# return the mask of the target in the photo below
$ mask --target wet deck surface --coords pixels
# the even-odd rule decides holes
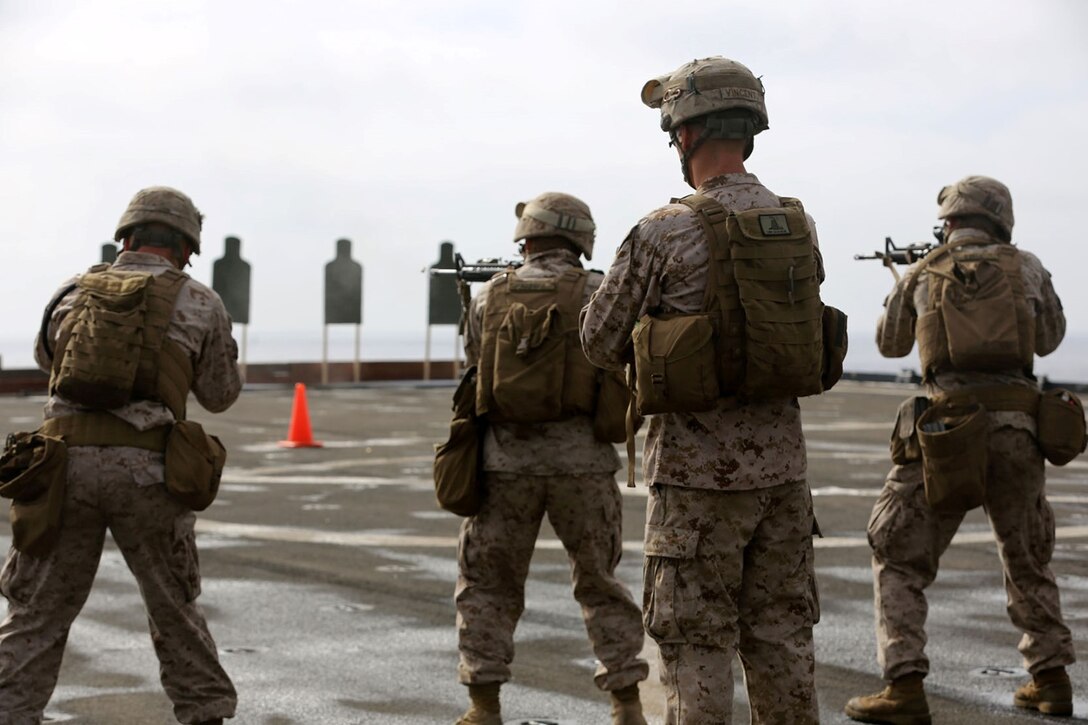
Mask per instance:
[[[219,500],[198,519],[204,593],[200,600],[241,698],[236,723],[283,725],[295,723],[452,723],[464,708],[465,689],[457,683],[453,602],[458,518],[435,508],[430,475],[432,445],[446,436],[451,387],[400,387],[309,390],[310,416],[322,449],[285,450],[275,445],[287,432],[292,390],[249,391],[223,415],[195,415],[225,441],[231,454]],[[816,633],[822,723],[849,722],[840,712],[848,697],[881,688],[875,657],[869,551],[864,534],[870,510],[888,467],[886,439],[897,404],[911,389],[892,385],[845,383],[830,394],[803,403],[811,482],[824,538],[816,542],[822,618]],[[1011,708],[1011,693],[1024,677],[1016,647],[1019,636],[1008,621],[999,563],[985,517],[976,510],[965,521],[930,592],[929,649],[933,671],[926,684],[936,723],[1050,722]],[[112,542],[106,549],[93,593],[72,630],[58,688],[47,712],[56,722],[107,723],[174,723],[169,702],[161,691],[138,590]],[[518,630],[513,682],[502,690],[507,722],[608,723],[608,698],[591,684],[593,661],[578,608],[570,594],[567,558],[545,522],[527,585],[527,609]],[[1088,456],[1061,469],[1048,468],[1048,490],[1059,528],[1053,567],[1061,586],[1063,609],[1082,657],[1088,657]],[[625,553],[619,574],[640,599],[645,489],[624,490]],[[1,433],[36,427],[43,398],[0,398]],[[663,700],[655,669],[642,691],[650,722],[661,723]],[[1077,719],[1088,716],[1088,665],[1073,666]],[[736,723],[748,723],[747,705],[738,680]],[[9,527],[0,521],[0,544],[9,542]]]

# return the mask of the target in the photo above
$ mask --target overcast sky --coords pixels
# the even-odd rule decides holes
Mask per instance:
[[[993,175],[1011,187],[1016,218],[1014,239],[1043,259],[1066,306],[1071,337],[1088,338],[1088,229],[1083,178],[1088,161],[1088,3],[1081,0],[856,0],[677,3],[589,0],[538,3],[434,0],[334,2],[327,0],[292,1],[0,0],[0,248],[5,272],[0,301],[7,312],[0,347],[5,367],[26,363],[42,307],[62,279],[96,261],[133,192],[160,183],[186,191],[206,215],[203,252],[190,271],[207,283],[228,234],[242,237],[242,254],[253,266],[250,359],[259,359],[261,336],[320,335],[324,269],[340,236],[353,240],[353,257],[364,266],[364,339],[425,335],[426,280],[419,270],[436,259],[438,243],[449,238],[468,259],[513,254],[514,204],[549,189],[574,193],[590,205],[599,228],[593,266],[606,268],[628,229],[648,211],[686,192],[674,152],[638,94],[644,82],[693,58],[721,54],[747,64],[765,83],[771,128],[759,136],[747,168],[778,194],[801,197],[817,224],[829,271],[823,297],[850,313],[852,351],[860,362],[877,357],[871,334],[892,277],[876,263],[853,262],[852,254],[877,248],[888,234],[901,243],[930,240],[939,188],[967,174]],[[1088,374],[1083,355],[1055,361]]]

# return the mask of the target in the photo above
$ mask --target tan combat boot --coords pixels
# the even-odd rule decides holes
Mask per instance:
[[[499,694],[501,683],[487,683],[485,684],[472,684],[468,685],[470,705],[467,711],[456,721],[455,725],[503,725],[500,711]]]
[[[882,725],[931,725],[931,718],[923,686],[924,675],[920,673],[914,673],[893,680],[882,692],[873,695],[853,697],[846,705],[844,709],[846,715],[857,721]]]
[[[1056,667],[1034,674],[1032,680],[1019,688],[1014,695],[1014,706],[1022,708],[1036,710],[1047,715],[1062,716],[1069,716],[1073,714],[1072,689],[1070,679],[1064,667]]]
[[[636,683],[627,687],[611,691],[612,707],[612,725],[648,725],[644,717],[638,691],[638,684]]]

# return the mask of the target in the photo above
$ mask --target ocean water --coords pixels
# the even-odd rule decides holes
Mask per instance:
[[[323,360],[322,330],[288,331],[247,331],[244,326],[235,326],[235,336],[244,352],[246,363],[276,363]],[[364,326],[359,333],[359,358],[366,361],[387,360],[424,360],[426,351],[426,329],[368,331]],[[1069,334],[1055,353],[1036,361],[1036,374],[1056,381],[1088,383],[1088,335]],[[844,368],[851,372],[899,372],[904,369],[918,370],[917,351],[901,359],[882,358],[871,339],[854,337]],[[0,366],[4,369],[35,368],[32,352],[33,338],[0,337]],[[355,328],[349,324],[328,327],[328,360],[333,361],[352,361],[355,356]],[[434,360],[450,360],[456,352],[458,359],[464,359],[452,326],[432,327],[430,358]]]

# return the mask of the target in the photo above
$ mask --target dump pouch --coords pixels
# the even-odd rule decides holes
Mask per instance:
[[[436,501],[440,507],[460,516],[473,516],[481,509],[483,498],[482,475],[482,436],[485,424],[474,412],[477,393],[477,367],[472,365],[464,374],[454,394],[453,401],[453,417],[451,421],[449,438],[445,443],[435,446],[434,477]]]
[[[720,395],[716,369],[714,320],[710,314],[691,314],[668,317],[645,315],[638,321],[632,335],[636,375],[636,408],[640,415],[680,412],[698,412],[710,410],[715,406]]]
[[[213,502],[217,494],[226,457],[226,451],[218,437],[206,433],[200,424],[193,421],[178,421],[172,428],[167,439],[165,454],[165,482],[168,492],[176,499],[194,511],[203,511]]]
[[[1050,463],[1057,466],[1065,465],[1085,451],[1088,440],[1082,401],[1073,392],[1063,389],[1051,389],[1043,392],[1040,397],[1037,420],[1038,442],[1043,454]]]
[[[929,399],[924,396],[914,396],[904,400],[899,407],[895,425],[891,433],[890,442],[890,450],[892,462],[897,465],[904,465],[922,460],[922,454],[918,438],[916,422],[919,417],[929,406]]]
[[[601,370],[599,392],[593,420],[593,429],[595,440],[605,443],[623,443],[626,439],[626,417],[631,398],[631,392],[627,385],[623,371]]]
[[[12,529],[13,547],[22,553],[37,557],[45,557],[55,547],[61,529],[67,478],[67,447],[62,439],[37,433],[23,433],[9,434],[4,453],[0,458],[0,497],[12,499],[9,515]]]
[[[916,421],[918,437],[922,454],[926,500],[932,509],[941,512],[965,512],[984,503],[988,452],[988,414],[981,404],[955,405],[940,403],[928,408]]]

